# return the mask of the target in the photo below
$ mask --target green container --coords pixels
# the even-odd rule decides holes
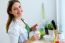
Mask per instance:
[[[40,39],[42,39],[45,34],[45,32],[44,28],[40,28],[39,32],[40,30]]]

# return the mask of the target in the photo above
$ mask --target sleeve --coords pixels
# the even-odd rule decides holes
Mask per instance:
[[[11,43],[18,43],[19,35],[19,29],[16,27],[13,28],[8,31],[8,34],[10,38]]]

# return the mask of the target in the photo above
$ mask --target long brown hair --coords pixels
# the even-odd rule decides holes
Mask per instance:
[[[14,15],[10,13],[11,9],[12,9],[12,5],[16,2],[17,2],[21,3],[17,0],[10,0],[8,6],[7,10],[8,16],[8,20],[6,26],[6,30],[8,33],[9,26],[11,22],[14,17]]]

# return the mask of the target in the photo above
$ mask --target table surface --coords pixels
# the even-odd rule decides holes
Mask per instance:
[[[31,43],[54,43],[52,41],[48,41],[42,40],[38,40]]]

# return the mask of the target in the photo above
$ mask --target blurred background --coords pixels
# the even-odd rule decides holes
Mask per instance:
[[[65,28],[64,30],[65,26],[65,19],[64,21],[65,15],[65,7],[64,3],[65,5],[65,0],[20,0],[21,4],[22,7],[24,12],[22,13],[24,14],[23,17],[25,21],[26,22],[27,22],[30,27],[35,24],[37,23],[41,28],[40,24],[41,25],[44,25],[52,20],[54,20],[56,23],[58,27],[58,29],[63,35],[64,36],[65,36],[65,31],[64,33]],[[0,0],[0,43],[9,43],[9,39],[7,38],[9,38],[6,32],[5,28],[8,16],[7,13],[7,9],[8,1],[10,0]],[[64,38],[65,37],[63,37],[63,38]]]

